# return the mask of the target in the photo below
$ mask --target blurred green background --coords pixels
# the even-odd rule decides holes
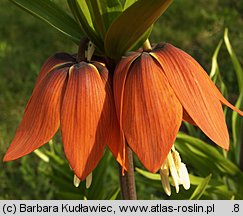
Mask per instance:
[[[21,10],[13,4],[6,0],[1,0],[0,5],[0,158],[2,158],[10,142],[21,119],[26,104],[30,96],[41,65],[47,57],[58,51],[63,51],[75,53],[77,48],[70,40],[44,23]],[[211,67],[211,61],[213,53],[223,35],[225,27],[228,27],[232,46],[233,46],[241,64],[243,64],[243,1],[235,0],[199,0],[195,1],[187,0],[176,0],[156,24],[151,36],[151,43],[163,41],[171,43],[189,53],[209,72]],[[53,162],[46,163],[33,153],[23,158],[13,162],[5,163],[0,162],[0,199],[52,199],[75,198],[80,199],[84,198],[83,194],[89,195],[92,191],[84,191],[84,187],[76,189],[72,184],[72,174],[63,155],[60,137],[58,134],[54,140],[54,149],[55,155],[49,155]],[[117,165],[108,152],[98,168],[105,171],[101,174],[96,175],[97,184],[103,184],[103,195],[90,198],[106,198],[110,195],[118,195],[119,189]],[[226,84],[231,102],[235,102],[238,96],[237,81],[233,67],[225,46],[222,46],[219,56],[219,63],[223,79]],[[159,199],[164,196],[163,190],[158,181],[155,186],[149,187],[145,180],[136,175],[139,199]],[[68,8],[64,0],[56,0],[62,7]],[[57,162],[58,166],[52,165]]]

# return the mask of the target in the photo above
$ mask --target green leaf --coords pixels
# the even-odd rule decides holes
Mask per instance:
[[[114,192],[112,194],[107,200],[116,200],[120,192],[120,188],[116,188]]]
[[[215,84],[219,87],[221,93],[227,98],[227,88],[224,82],[223,81],[220,71],[218,63],[218,55],[223,42],[223,40],[220,40],[214,52],[212,59],[212,64],[211,68],[210,77]],[[224,110],[225,116],[227,111],[227,106]]]
[[[229,54],[234,67],[235,72],[237,77],[239,91],[240,93],[237,101],[235,105],[238,108],[242,110],[243,108],[243,70],[239,61],[231,45],[228,35],[228,29],[225,29],[224,37],[224,41]],[[232,115],[232,126],[233,142],[235,149],[236,154],[241,151],[239,149],[242,142],[243,142],[242,137],[243,121],[242,117],[237,114],[239,113],[233,112]],[[236,158],[239,158],[239,155],[236,155]]]
[[[73,15],[73,16],[77,22],[80,26],[82,29],[82,27],[79,17],[80,16],[76,1],[71,0],[67,0],[67,1],[69,8],[71,11]]]
[[[76,8],[78,17],[80,22],[84,28],[90,31],[95,31],[95,29],[92,20],[90,12],[87,4],[85,0],[78,0],[72,1],[74,0],[68,0],[69,4],[73,4],[73,7]]]
[[[242,117],[236,112],[233,112],[232,115],[232,126],[233,142],[236,149],[236,153],[240,151],[240,146],[243,141],[242,139],[243,121]],[[238,108],[242,110],[243,110],[243,91],[242,91],[239,96],[235,105]]]
[[[221,39],[217,46],[214,52],[212,59],[212,64],[211,68],[210,77],[212,79],[218,75],[219,71],[218,62],[217,60],[219,52],[223,42]]]
[[[86,0],[68,0],[69,7],[70,7],[79,23],[82,27],[83,30],[86,34],[89,39],[97,46],[99,50],[103,50],[103,44],[101,39],[97,33],[94,26],[92,19]]]
[[[211,174],[207,176],[195,190],[192,195],[191,194],[190,200],[199,200],[200,198],[203,194],[206,189],[207,185],[208,186],[210,179],[211,181],[212,174]]]
[[[111,24],[117,16],[121,14],[123,9],[121,4],[119,0],[86,0],[87,5],[88,5],[95,28],[99,32],[102,39],[104,39],[107,31]]]
[[[216,200],[214,199],[227,200],[232,199],[233,196],[237,196],[238,199],[238,196],[232,191],[228,189],[226,185],[213,186],[209,186],[211,185],[209,184],[205,191],[204,192],[203,196],[206,197],[210,197],[208,198],[212,199]],[[210,183],[213,181],[213,177],[210,181]]]
[[[149,179],[154,180],[159,180],[160,182],[161,178],[159,174],[154,174],[147,171],[143,170],[139,168],[135,168],[136,171],[143,176]]]
[[[153,25],[152,24],[148,30],[147,28],[147,30],[138,40],[133,46],[130,50],[136,50],[140,48],[140,46],[141,48],[146,39],[148,39],[153,29]]]
[[[139,0],[126,0],[124,6],[123,5],[123,10],[125,10],[137,1]]]
[[[135,168],[136,172],[140,174],[146,178],[152,180],[157,181],[161,181],[161,179],[160,174],[157,174],[151,173],[145,170],[143,170],[139,168]],[[189,173],[190,183],[192,185],[197,185],[201,184],[204,179],[205,178],[200,177],[190,174]]]
[[[71,17],[57,5],[53,2],[49,0],[30,0],[32,1],[26,0],[9,0],[14,3],[18,6],[47,23],[59,31],[73,40],[74,42],[79,43],[80,39],[82,36],[82,30],[72,17]]]
[[[223,42],[221,39],[217,46],[214,52],[212,59],[212,65],[210,75],[210,77],[214,83],[218,86],[219,86],[221,92],[226,98],[227,94],[227,90],[226,86],[223,81],[220,71],[218,63],[218,55]]]
[[[172,0],[139,0],[129,7],[119,16],[115,20],[111,25],[106,35],[105,40],[105,48],[106,54],[110,57],[114,59],[119,59],[123,55],[136,44],[141,37],[150,27],[163,13],[168,7],[171,4]]]
[[[225,174],[223,175],[234,176],[238,175],[242,176],[241,172],[237,166],[229,160],[228,160],[221,154],[219,152],[216,147],[214,147],[206,143],[201,140],[182,133],[178,133],[176,143],[175,141],[176,147],[182,156],[182,160],[187,164],[194,167],[199,172],[203,175],[208,175],[208,173],[212,173],[220,175]]]
[[[235,70],[237,77],[238,84],[239,90],[239,92],[242,92],[243,90],[243,70],[237,57],[233,49],[229,40],[228,34],[228,30],[226,27],[224,35],[224,41],[226,45],[227,49],[229,53]]]

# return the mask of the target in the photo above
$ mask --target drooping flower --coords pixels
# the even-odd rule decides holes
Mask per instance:
[[[167,43],[161,43],[150,50],[133,52],[122,58],[116,68],[114,76],[113,85],[116,109],[121,129],[128,144],[138,157],[144,166],[151,172],[155,172],[164,167],[167,157],[170,152],[176,138],[177,133],[183,120],[198,126],[209,138],[221,147],[227,150],[229,147],[229,137],[222,106],[223,103],[243,116],[243,112],[239,110],[229,103],[222,95],[201,66],[189,55],[183,51]],[[185,167],[176,169],[178,174],[184,173]]]
[[[114,102],[110,79],[108,71],[103,63],[97,62],[76,62],[76,59],[66,53],[58,53],[47,60],[44,64],[39,75],[31,97],[26,107],[23,118],[17,130],[13,140],[4,157],[4,161],[14,160],[23,156],[33,151],[49,141],[55,135],[60,125],[65,154],[70,165],[77,177],[82,180],[86,178],[97,165],[107,145],[121,165],[124,165],[123,154],[122,140],[118,123],[115,111]]]

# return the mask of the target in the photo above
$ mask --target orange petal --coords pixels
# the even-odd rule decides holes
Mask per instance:
[[[114,114],[111,114],[111,118],[112,122],[110,129],[110,133],[108,137],[107,144],[110,150],[117,161],[121,166],[123,171],[126,170],[127,170],[128,165],[127,162],[127,152],[125,140],[124,136],[120,128],[118,120],[115,112],[112,113]],[[114,111],[116,110],[112,110]]]
[[[196,126],[196,124],[190,116],[186,111],[187,110],[183,109],[183,121],[185,121],[191,124]]]
[[[212,89],[213,89],[216,96],[221,102],[222,103],[230,108],[235,111],[242,116],[243,116],[243,111],[240,110],[233,105],[225,98],[224,97],[216,86],[212,81],[210,78],[200,65],[198,66],[200,67],[202,71],[202,76],[203,74],[208,83],[208,85],[210,85]],[[184,53],[184,55],[189,55],[185,53]],[[197,62],[194,64],[198,64]]]
[[[237,112],[242,116],[243,116],[243,112],[242,111],[238,109],[226,100],[219,90],[213,82],[205,71],[191,56],[184,52],[185,51],[179,50],[181,51],[180,53],[182,57],[183,58],[187,59],[191,59],[191,64],[192,64],[196,67],[199,72],[200,70],[200,74],[203,78],[204,76],[205,81],[207,81],[209,86],[211,86],[211,87],[214,92],[214,93],[216,96],[221,102],[222,103],[227,106],[233,110]]]
[[[44,63],[42,67],[38,76],[36,84],[37,83],[39,83],[47,74],[53,70],[57,69],[58,68],[66,66],[64,65],[73,64],[75,62],[75,58],[74,58],[70,55],[68,53],[60,52],[61,53],[57,53],[47,59]]]
[[[106,92],[104,84],[96,67],[91,64],[83,62],[71,67],[69,73],[69,78],[63,102],[61,113],[61,130],[64,146],[65,154],[73,170],[78,177],[83,180],[95,168],[103,154],[106,145],[107,133],[110,122],[109,110]]]
[[[107,100],[109,109],[109,113],[108,116],[110,116],[110,124],[108,129],[107,144],[114,157],[115,157],[117,161],[123,168],[123,169],[127,170],[127,164],[125,148],[125,142],[124,137],[120,128],[116,113],[114,101],[114,98],[112,90],[112,79],[111,74],[109,74],[107,69],[106,68],[102,63],[94,62],[93,63],[98,70],[105,86],[107,96]]]
[[[161,65],[170,84],[181,103],[183,107],[196,124],[208,137],[224,149],[229,149],[229,137],[224,115],[222,108],[221,103],[216,95],[217,95],[216,91],[208,81],[206,77],[206,73],[198,63],[190,56],[181,50],[169,44],[159,44],[154,50],[151,55],[152,55],[158,60]]]
[[[60,52],[62,53],[57,53],[47,59],[44,63],[37,78],[34,89],[33,90],[33,94],[38,85],[45,76],[54,70],[59,69],[70,66],[75,63],[75,58],[74,58],[70,55],[68,53]],[[26,108],[28,107],[28,101]]]
[[[122,116],[122,111],[124,88],[125,81],[130,67],[133,62],[142,54],[137,52],[131,52],[129,56],[123,57],[122,58],[119,63],[116,67],[114,74],[113,81],[113,87],[114,99],[116,111],[117,118],[119,126],[119,131],[117,130],[114,131],[114,135],[115,136],[111,137],[113,141],[111,142],[118,142],[121,143],[118,148],[120,153],[116,156],[120,157],[119,162],[121,159],[122,163],[121,165],[124,169],[124,166],[127,167],[127,163],[126,146],[123,130],[122,125],[122,120],[121,122]],[[116,149],[114,149],[110,151],[116,151]],[[116,139],[119,139],[119,141],[116,141]]]
[[[60,70],[54,71],[45,77],[39,84],[36,88],[31,97],[29,101],[22,120],[17,130],[14,138],[3,160],[6,161],[13,160],[23,156],[31,152],[44,144],[50,140],[54,135],[58,129],[60,121],[60,109],[63,91],[65,86],[65,82],[67,75],[67,70]]]
[[[129,145],[147,169],[152,172],[156,172],[161,166],[172,146],[174,142],[182,120],[182,107],[175,95],[160,67],[149,53],[143,53],[140,57],[135,60],[131,66],[125,82],[122,116],[122,124],[124,133]]]
[[[130,56],[122,57],[122,58],[119,63],[116,67],[114,74],[113,83],[113,87],[115,103],[116,111],[121,130],[122,128],[122,120],[121,122],[122,116],[123,97],[124,95],[124,87],[128,72],[129,72],[129,69],[132,64],[132,63],[142,54],[137,52],[133,52],[128,55]]]

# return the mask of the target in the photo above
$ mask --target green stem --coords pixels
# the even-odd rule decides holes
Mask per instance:
[[[123,176],[122,174],[122,170],[121,166],[119,169],[120,179],[120,185],[121,189],[122,197],[124,200],[135,200],[137,199],[135,183],[134,172],[133,158],[132,151],[128,146],[127,149],[128,167],[127,173],[126,170]]]

